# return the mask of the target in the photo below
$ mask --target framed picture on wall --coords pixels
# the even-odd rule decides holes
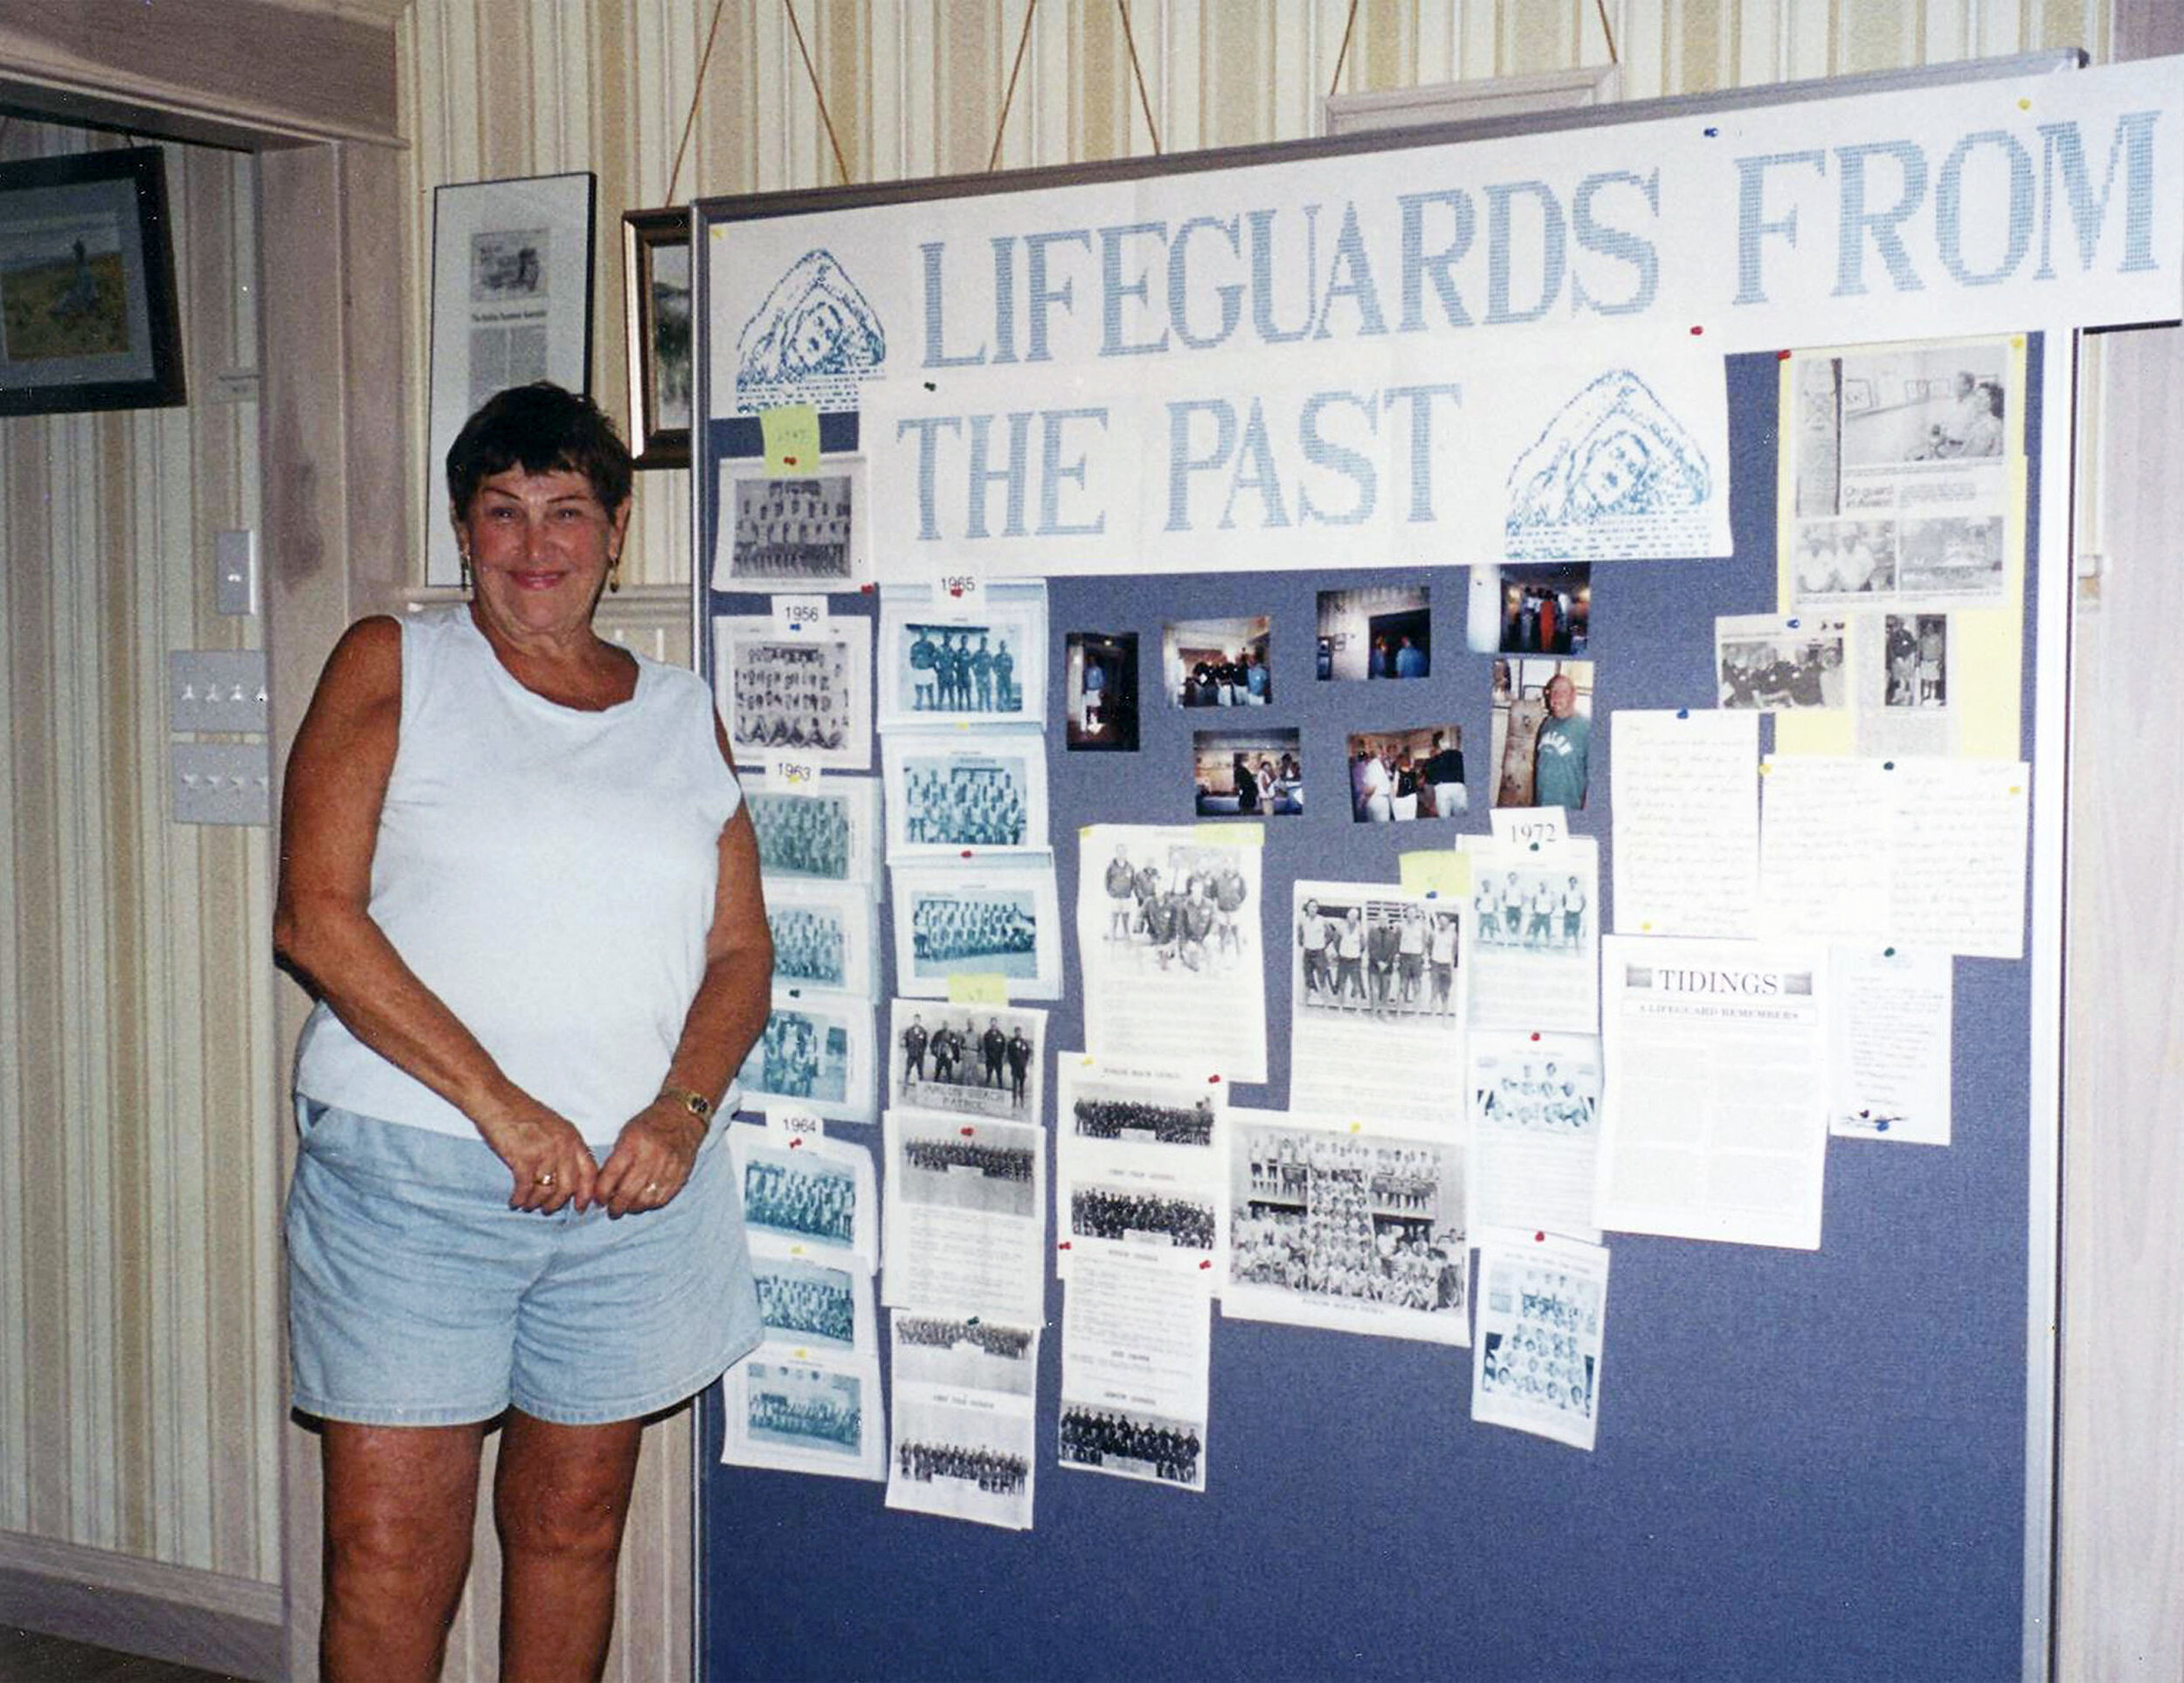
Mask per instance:
[[[186,398],[162,151],[148,147],[0,163],[0,414],[14,415],[181,405]]]
[[[433,231],[427,584],[452,585],[460,582],[460,561],[444,501],[441,472],[448,448],[469,416],[497,391],[543,379],[586,393],[590,383],[595,177],[582,172],[550,176],[443,185],[436,189]]]
[[[692,384],[692,277],[689,212],[687,207],[625,212],[623,219],[625,313],[629,395],[628,439],[637,468],[688,467],[689,464]]]

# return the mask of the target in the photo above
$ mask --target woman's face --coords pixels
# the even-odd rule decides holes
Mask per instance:
[[[565,632],[587,627],[609,566],[621,548],[629,513],[628,503],[612,513],[604,507],[586,475],[569,469],[531,474],[517,465],[482,481],[466,512],[455,521],[459,542],[468,555],[473,580],[475,610],[489,627],[519,634]]]

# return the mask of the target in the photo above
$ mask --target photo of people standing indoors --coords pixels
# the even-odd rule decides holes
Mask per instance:
[[[1185,707],[1263,706],[1273,700],[1269,620],[1266,616],[1170,623],[1163,635],[1163,666],[1166,692],[1172,704]]]
[[[1399,731],[1355,733],[1347,741],[1352,819],[1359,823],[1380,823],[1461,815],[1468,807],[1460,727],[1448,724]]]

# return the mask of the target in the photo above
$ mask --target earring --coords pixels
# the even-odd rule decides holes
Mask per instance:
[[[463,549],[459,552],[461,587],[467,594],[472,590],[472,580],[470,557],[467,549]]]
[[[607,579],[608,589],[612,592],[619,593],[620,579],[620,560],[619,551],[611,555]]]

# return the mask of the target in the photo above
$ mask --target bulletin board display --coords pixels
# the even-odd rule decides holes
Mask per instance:
[[[1599,1445],[1587,1454],[1471,1421],[1469,1354],[1404,1341],[1214,1318],[1204,1493],[1185,1494],[1065,1471],[1054,1459],[1063,1287],[1049,1280],[1040,1353],[1034,1528],[1019,1534],[885,1510],[874,1484],[718,1466],[724,1430],[717,1390],[699,1411],[699,1661],[707,1678],[1472,1675],[1499,1677],[1995,1677],[2044,1666],[2055,1083],[2063,649],[2062,470],[2046,449],[2070,436],[2070,308],[2036,293],[2012,323],[1987,310],[1969,318],[1948,306],[1876,316],[1928,337],[1993,330],[2021,343],[2022,622],[2014,650],[2017,755],[2035,768],[2035,836],[2024,958],[1955,961],[1950,1144],[1829,1141],[1822,1242],[1812,1252],[1616,1234]],[[1286,953],[1292,883],[1397,880],[1400,854],[1488,829],[1483,769],[1469,812],[1447,822],[1356,824],[1345,760],[1352,735],[1444,727],[1482,762],[1494,739],[1495,652],[1470,646],[1474,574],[1538,561],[1507,500],[1484,526],[1413,520],[1421,474],[1471,471],[1383,388],[1373,412],[1405,418],[1339,478],[1375,503],[1366,535],[1275,534],[1262,570],[1178,459],[1212,459],[1222,431],[1158,431],[1158,474],[1109,472],[1068,422],[1050,445],[1027,421],[1016,461],[1052,470],[1051,537],[1075,557],[1047,573],[1046,671],[1066,669],[1072,632],[1136,638],[1139,735],[1132,752],[1072,751],[1060,679],[1046,684],[1042,754],[1062,925],[1076,900],[1080,825],[1196,822],[1193,733],[1207,721],[1168,695],[1162,639],[1176,622],[1266,619],[1269,693],[1249,722],[1297,733],[1299,812],[1263,819],[1265,950]],[[1710,353],[1721,408],[1703,496],[1650,507],[1689,546],[1592,566],[1586,632],[1594,732],[1589,799],[1571,826],[1601,846],[1600,894],[1611,895],[1617,712],[1713,707],[1723,682],[1716,619],[1777,610],[1784,348],[1756,328],[1721,333]],[[716,660],[715,621],[778,615],[784,591],[824,590],[829,621],[861,633],[877,619],[878,594],[846,580],[768,583],[719,563],[737,481],[773,447],[759,413],[816,397],[818,461],[854,464],[860,558],[875,580],[1020,577],[1047,492],[1034,472],[1011,478],[1006,404],[986,410],[985,537],[970,535],[975,501],[930,509],[946,555],[919,553],[920,469],[880,444],[854,367],[737,399],[728,351],[748,313],[723,311],[715,261],[701,265],[696,507],[699,648]],[[1128,186],[1237,159],[698,204],[698,250],[764,238],[840,257],[873,216],[911,204],[944,221],[951,197]],[[1429,663],[1399,683],[1337,675],[1321,598],[1346,591],[1386,602]],[[1289,970],[1278,961],[1265,974],[1268,1068],[1234,1100],[1278,1110],[1291,1092]],[[1258,486],[1241,405],[1221,495],[1264,530],[1284,452]],[[1045,1045],[1083,1044],[1073,930]],[[957,436],[920,413],[898,367],[887,410],[898,443]],[[1712,137],[1753,109],[1733,100],[1652,107]],[[889,345],[969,356],[916,311],[890,328]],[[1361,148],[1332,143],[1250,156],[1254,170],[1349,159]],[[833,278],[818,264],[820,339],[850,319]],[[921,279],[915,240],[899,266],[862,268],[860,290]],[[1097,504],[1142,549],[1058,529],[1095,521]],[[1203,569],[1163,518],[1206,519]],[[874,951],[880,1001],[898,992],[891,942]],[[1319,365],[1288,389],[1294,420],[1318,391]],[[877,1150],[877,1126],[835,1121],[829,1133]],[[2053,67],[2001,67],[2003,93]],[[2126,161],[2134,132],[2126,109],[2110,127]],[[1625,329],[1653,348],[1669,336],[1657,321]],[[1209,401],[1158,384],[1161,404]]]

